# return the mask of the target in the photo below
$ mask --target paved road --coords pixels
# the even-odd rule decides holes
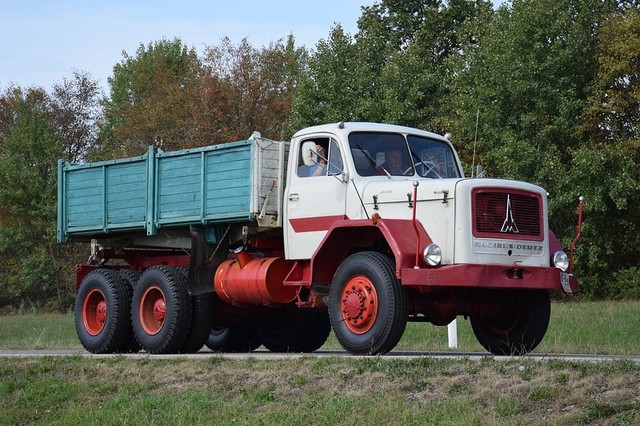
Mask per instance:
[[[134,359],[177,359],[181,358],[196,359],[205,359],[213,356],[231,359],[244,359],[251,358],[268,360],[277,359],[293,359],[312,356],[323,357],[357,357],[340,350],[322,350],[309,354],[274,353],[264,350],[260,350],[249,353],[234,354],[226,354],[216,353],[206,350],[193,354],[161,355],[151,355],[143,352],[134,354],[119,354],[97,355],[81,350],[0,350],[0,357],[35,357],[58,356],[79,356],[91,358],[118,357],[124,357]],[[632,355],[628,356],[612,355],[568,354],[563,355],[551,354],[530,354],[523,357],[509,357],[503,356],[497,357],[487,353],[424,352],[406,351],[393,351],[381,357],[385,359],[405,359],[428,358],[451,359],[466,359],[479,360],[485,358],[492,358],[498,360],[554,360],[577,361],[606,362],[625,360],[640,364],[640,355]]]

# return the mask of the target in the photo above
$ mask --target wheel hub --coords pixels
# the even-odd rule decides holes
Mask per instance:
[[[108,310],[105,296],[99,289],[92,289],[87,295],[84,301],[82,314],[83,316],[83,322],[84,328],[89,335],[96,336],[104,329],[105,323],[108,317]]]
[[[166,308],[164,299],[159,299],[155,301],[153,309],[153,316],[156,321],[160,323],[164,321],[166,313]]]
[[[140,302],[139,315],[140,323],[145,332],[150,335],[156,335],[162,328],[166,318],[166,303],[164,295],[160,288],[156,286],[151,286],[143,294]]]
[[[96,318],[98,322],[103,323],[106,321],[107,315],[107,307],[106,302],[103,300],[98,303],[96,310]]]
[[[374,323],[377,317],[378,307],[378,298],[376,290],[372,283],[368,278],[362,276],[358,276],[351,279],[344,287],[341,296],[341,309],[342,317],[347,327],[352,332],[356,334],[363,334],[370,330]]]

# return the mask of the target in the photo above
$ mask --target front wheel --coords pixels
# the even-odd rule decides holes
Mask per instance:
[[[393,349],[400,339],[405,329],[408,315],[407,293],[396,278],[394,265],[389,257],[379,253],[369,251],[356,253],[348,257],[337,270],[331,284],[329,299],[329,316],[335,335],[343,347],[352,354],[383,354]]]
[[[490,308],[486,314],[470,317],[473,331],[480,344],[488,351],[496,355],[523,355],[535,349],[542,340],[547,330],[550,316],[550,300],[548,290],[510,291],[496,291],[487,294],[483,303],[488,303]]]

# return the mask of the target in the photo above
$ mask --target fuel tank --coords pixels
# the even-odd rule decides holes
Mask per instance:
[[[237,254],[237,259],[227,260],[222,263],[216,271],[214,282],[215,291],[222,300],[233,305],[260,305],[273,306],[282,305],[293,301],[296,297],[296,288],[284,286],[283,283],[294,263],[279,257],[261,258],[252,258],[245,251]]]

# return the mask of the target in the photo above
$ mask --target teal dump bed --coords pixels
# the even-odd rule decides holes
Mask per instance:
[[[280,227],[282,190],[284,186],[285,152],[286,144],[257,137],[248,140],[200,148],[172,152],[150,149],[147,154],[137,157],[86,164],[72,164],[59,161],[58,169],[58,242],[105,237],[107,234],[146,231],[147,236],[156,235],[160,229],[210,223],[255,221],[262,227]]]

